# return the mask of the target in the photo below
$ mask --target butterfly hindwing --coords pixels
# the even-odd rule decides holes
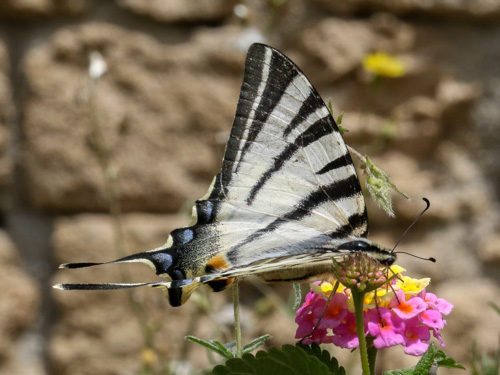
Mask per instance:
[[[381,252],[381,257],[391,257],[390,251],[380,249],[365,239],[368,231],[368,223],[365,204],[360,185],[352,160],[340,132],[327,107],[307,78],[293,62],[277,50],[263,44],[255,44],[250,47],[246,60],[244,77],[233,125],[226,148],[221,173],[215,177],[207,194],[195,203],[191,226],[174,230],[165,245],[157,249],[125,257],[114,262],[142,262],[152,267],[157,274],[171,281],[143,284],[166,289],[171,304],[175,306],[183,304],[198,285],[207,284],[217,291],[225,288],[233,279],[257,274],[267,280],[279,281],[300,280],[326,272],[331,268],[331,259],[364,247]],[[111,289],[113,284],[86,284],[88,289],[104,289]],[[62,288],[71,289],[76,284],[64,284]]]

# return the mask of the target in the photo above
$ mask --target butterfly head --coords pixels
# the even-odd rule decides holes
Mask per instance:
[[[359,238],[354,240],[346,242],[339,246],[337,250],[344,253],[360,253],[365,254],[379,262],[382,265],[387,267],[392,265],[396,261],[396,257],[395,253],[391,250],[380,246],[364,238]]]

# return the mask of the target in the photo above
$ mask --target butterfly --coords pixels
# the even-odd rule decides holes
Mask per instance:
[[[191,226],[173,230],[164,245],[152,250],[101,263],[63,263],[60,268],[82,268],[101,264],[139,262],[149,266],[166,281],[143,283],[58,284],[54,287],[65,290],[104,290],[148,286],[164,289],[171,306],[179,306],[186,302],[193,291],[201,285],[207,285],[214,291],[222,291],[236,279],[256,275],[269,282],[276,281],[298,282],[320,277],[332,272],[332,257],[341,260],[352,253],[361,252],[375,259],[384,267],[394,263],[396,256],[393,252],[368,240],[368,220],[365,202],[353,162],[338,127],[320,96],[301,70],[286,56],[272,47],[261,44],[252,44],[247,54],[244,77],[231,132],[226,147],[221,172],[215,176],[207,193],[193,205]]]

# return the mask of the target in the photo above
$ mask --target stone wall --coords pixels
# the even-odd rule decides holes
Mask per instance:
[[[412,275],[433,278],[430,290],[456,304],[444,333],[448,353],[467,366],[473,341],[487,351],[498,347],[498,318],[487,302],[499,300],[500,237],[499,232],[500,142],[500,1],[415,1],[385,2],[374,0],[321,1],[291,0],[280,2],[248,0],[243,7],[230,0],[162,1],[5,0],[0,3],[0,248],[2,297],[0,312],[0,374],[55,375],[165,373],[168,366],[181,375],[210,365],[206,353],[183,339],[186,334],[231,341],[230,292],[211,294],[201,292],[181,308],[170,308],[159,290],[103,292],[61,292],[50,288],[56,282],[154,281],[158,279],[146,266],[104,266],[94,269],[58,271],[57,264],[73,261],[107,260],[162,245],[171,230],[188,224],[191,204],[205,193],[214,174],[218,172],[240,89],[246,49],[254,41],[266,42],[285,52],[300,66],[325,99],[331,97],[335,113],[347,112],[343,125],[350,129],[345,141],[373,158],[413,200],[395,199],[396,219],[389,218],[373,204],[369,205],[372,238],[390,247],[423,207],[421,196],[431,200],[431,207],[398,247],[421,257],[436,257],[436,265],[402,255],[399,262]],[[293,317],[280,309],[292,290],[288,285],[269,288],[246,282],[242,287],[245,341],[269,332],[274,346],[293,342],[294,328]],[[372,51],[383,51],[399,57],[408,70],[402,78],[386,79],[375,89],[362,67],[362,59]],[[106,61],[107,71],[96,83],[88,77],[89,56],[98,51]],[[397,348],[380,358],[390,369],[416,362]],[[110,206],[121,213],[110,217]]]

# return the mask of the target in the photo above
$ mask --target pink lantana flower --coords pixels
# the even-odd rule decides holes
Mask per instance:
[[[404,353],[416,356],[421,356],[427,349],[429,345],[428,341],[430,340],[430,333],[429,328],[421,324],[418,318],[414,318],[406,321],[405,324],[405,330],[404,334],[405,342],[404,347],[405,345]]]
[[[351,285],[351,287],[364,287],[366,291],[363,311],[365,334],[376,349],[380,349],[398,345],[402,345],[406,354],[421,356],[427,349],[432,335],[444,346],[440,331],[446,323],[443,317],[451,312],[453,304],[425,290],[431,279],[415,279],[403,275],[404,269],[395,265],[390,267],[388,281],[385,271],[369,270],[364,263],[358,261],[349,265],[344,273],[337,274],[340,285],[334,280],[314,283],[301,308],[297,311],[296,318],[297,327],[296,337],[306,344],[315,343],[332,343],[339,347],[353,349],[359,347],[351,290],[341,284]],[[353,265],[362,267],[359,272],[352,269]],[[353,280],[365,271],[367,276],[360,276],[357,281]],[[337,290],[332,286],[336,284]]]
[[[333,335],[327,337],[333,344],[340,347],[349,349],[353,349],[359,347],[359,340],[357,334],[356,324],[355,317],[354,313],[348,312],[342,321],[342,323],[332,330]]]
[[[402,345],[405,343],[404,334],[405,327],[404,320],[399,317],[388,309],[384,307],[380,307],[378,310],[374,309],[369,310],[365,315],[369,334],[376,339],[372,342],[377,349],[385,348],[397,345]]]
[[[410,319],[414,317],[427,310],[427,305],[424,300],[418,297],[414,297],[407,300],[406,299],[403,289],[399,289],[396,294],[397,298],[392,298],[391,303],[392,311],[398,316],[403,319]]]

